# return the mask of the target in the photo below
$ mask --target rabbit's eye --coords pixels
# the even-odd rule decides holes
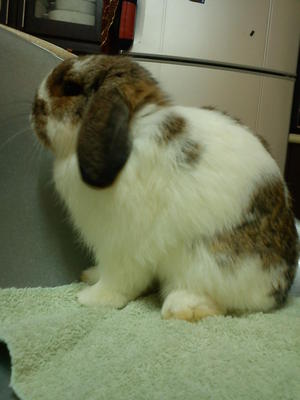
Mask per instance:
[[[68,80],[70,81],[65,81],[63,84],[63,95],[66,96],[78,96],[82,94],[83,94],[83,87],[79,83],[72,81]]]

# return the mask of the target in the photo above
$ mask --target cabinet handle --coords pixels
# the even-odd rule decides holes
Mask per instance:
[[[5,23],[7,26],[8,24],[9,10],[9,4],[10,0],[7,0],[6,7]]]
[[[289,143],[300,144],[300,135],[298,134],[291,134],[290,132],[289,137]]]
[[[22,16],[22,19],[21,24],[22,28],[24,28],[25,20],[25,12],[26,4],[26,0],[23,0]]]

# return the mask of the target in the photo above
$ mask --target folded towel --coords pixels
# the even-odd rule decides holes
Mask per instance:
[[[98,307],[86,308],[77,303],[76,294],[82,285],[73,284],[57,288],[0,289],[0,339],[7,343],[12,359],[12,387],[20,398],[26,400],[82,400],[147,399],[151,400],[228,399],[275,400],[300,399],[300,298],[291,298],[283,309],[267,314],[260,313],[241,317],[211,317],[194,324],[181,321],[165,321],[161,319],[159,299],[154,295],[139,299],[131,303],[121,311]]]

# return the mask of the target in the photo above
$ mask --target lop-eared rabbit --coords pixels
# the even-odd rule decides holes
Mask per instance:
[[[296,272],[298,253],[298,243],[289,194],[276,163],[258,136],[232,118],[218,111],[174,105],[147,70],[126,56],[82,56],[64,61],[45,78],[37,92],[32,110],[32,122],[37,135],[44,145],[52,151],[55,157],[53,175],[56,188],[68,209],[70,218],[83,241],[95,254],[96,266],[84,271],[82,278],[90,285],[79,292],[78,299],[81,304],[122,308],[143,293],[154,281],[158,281],[163,302],[162,317],[194,321],[214,315],[272,310],[285,302]]]

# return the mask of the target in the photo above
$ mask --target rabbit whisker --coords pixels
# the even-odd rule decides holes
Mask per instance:
[[[11,101],[0,103],[0,107],[13,105],[16,104],[32,105],[32,101],[28,100],[17,100],[15,101]]]
[[[10,143],[18,137],[25,133],[30,131],[31,130],[30,127],[27,128],[17,132],[13,135],[9,137],[5,142],[4,140],[4,144],[3,142],[0,147],[0,151],[2,151],[4,147]]]
[[[18,118],[19,120],[19,117],[24,117],[28,116],[29,119],[30,113],[31,112],[25,111],[23,112],[21,112],[17,114],[11,115],[9,115],[5,118],[0,119],[0,123],[6,123],[10,122],[10,121]]]
[[[33,142],[33,146],[29,148],[29,150],[26,155],[25,159],[27,160],[26,165],[27,165],[26,170],[26,174],[31,174],[31,172],[33,169],[34,167],[36,170],[36,167],[39,163],[41,157],[42,151],[43,148],[37,140],[34,140]]]

